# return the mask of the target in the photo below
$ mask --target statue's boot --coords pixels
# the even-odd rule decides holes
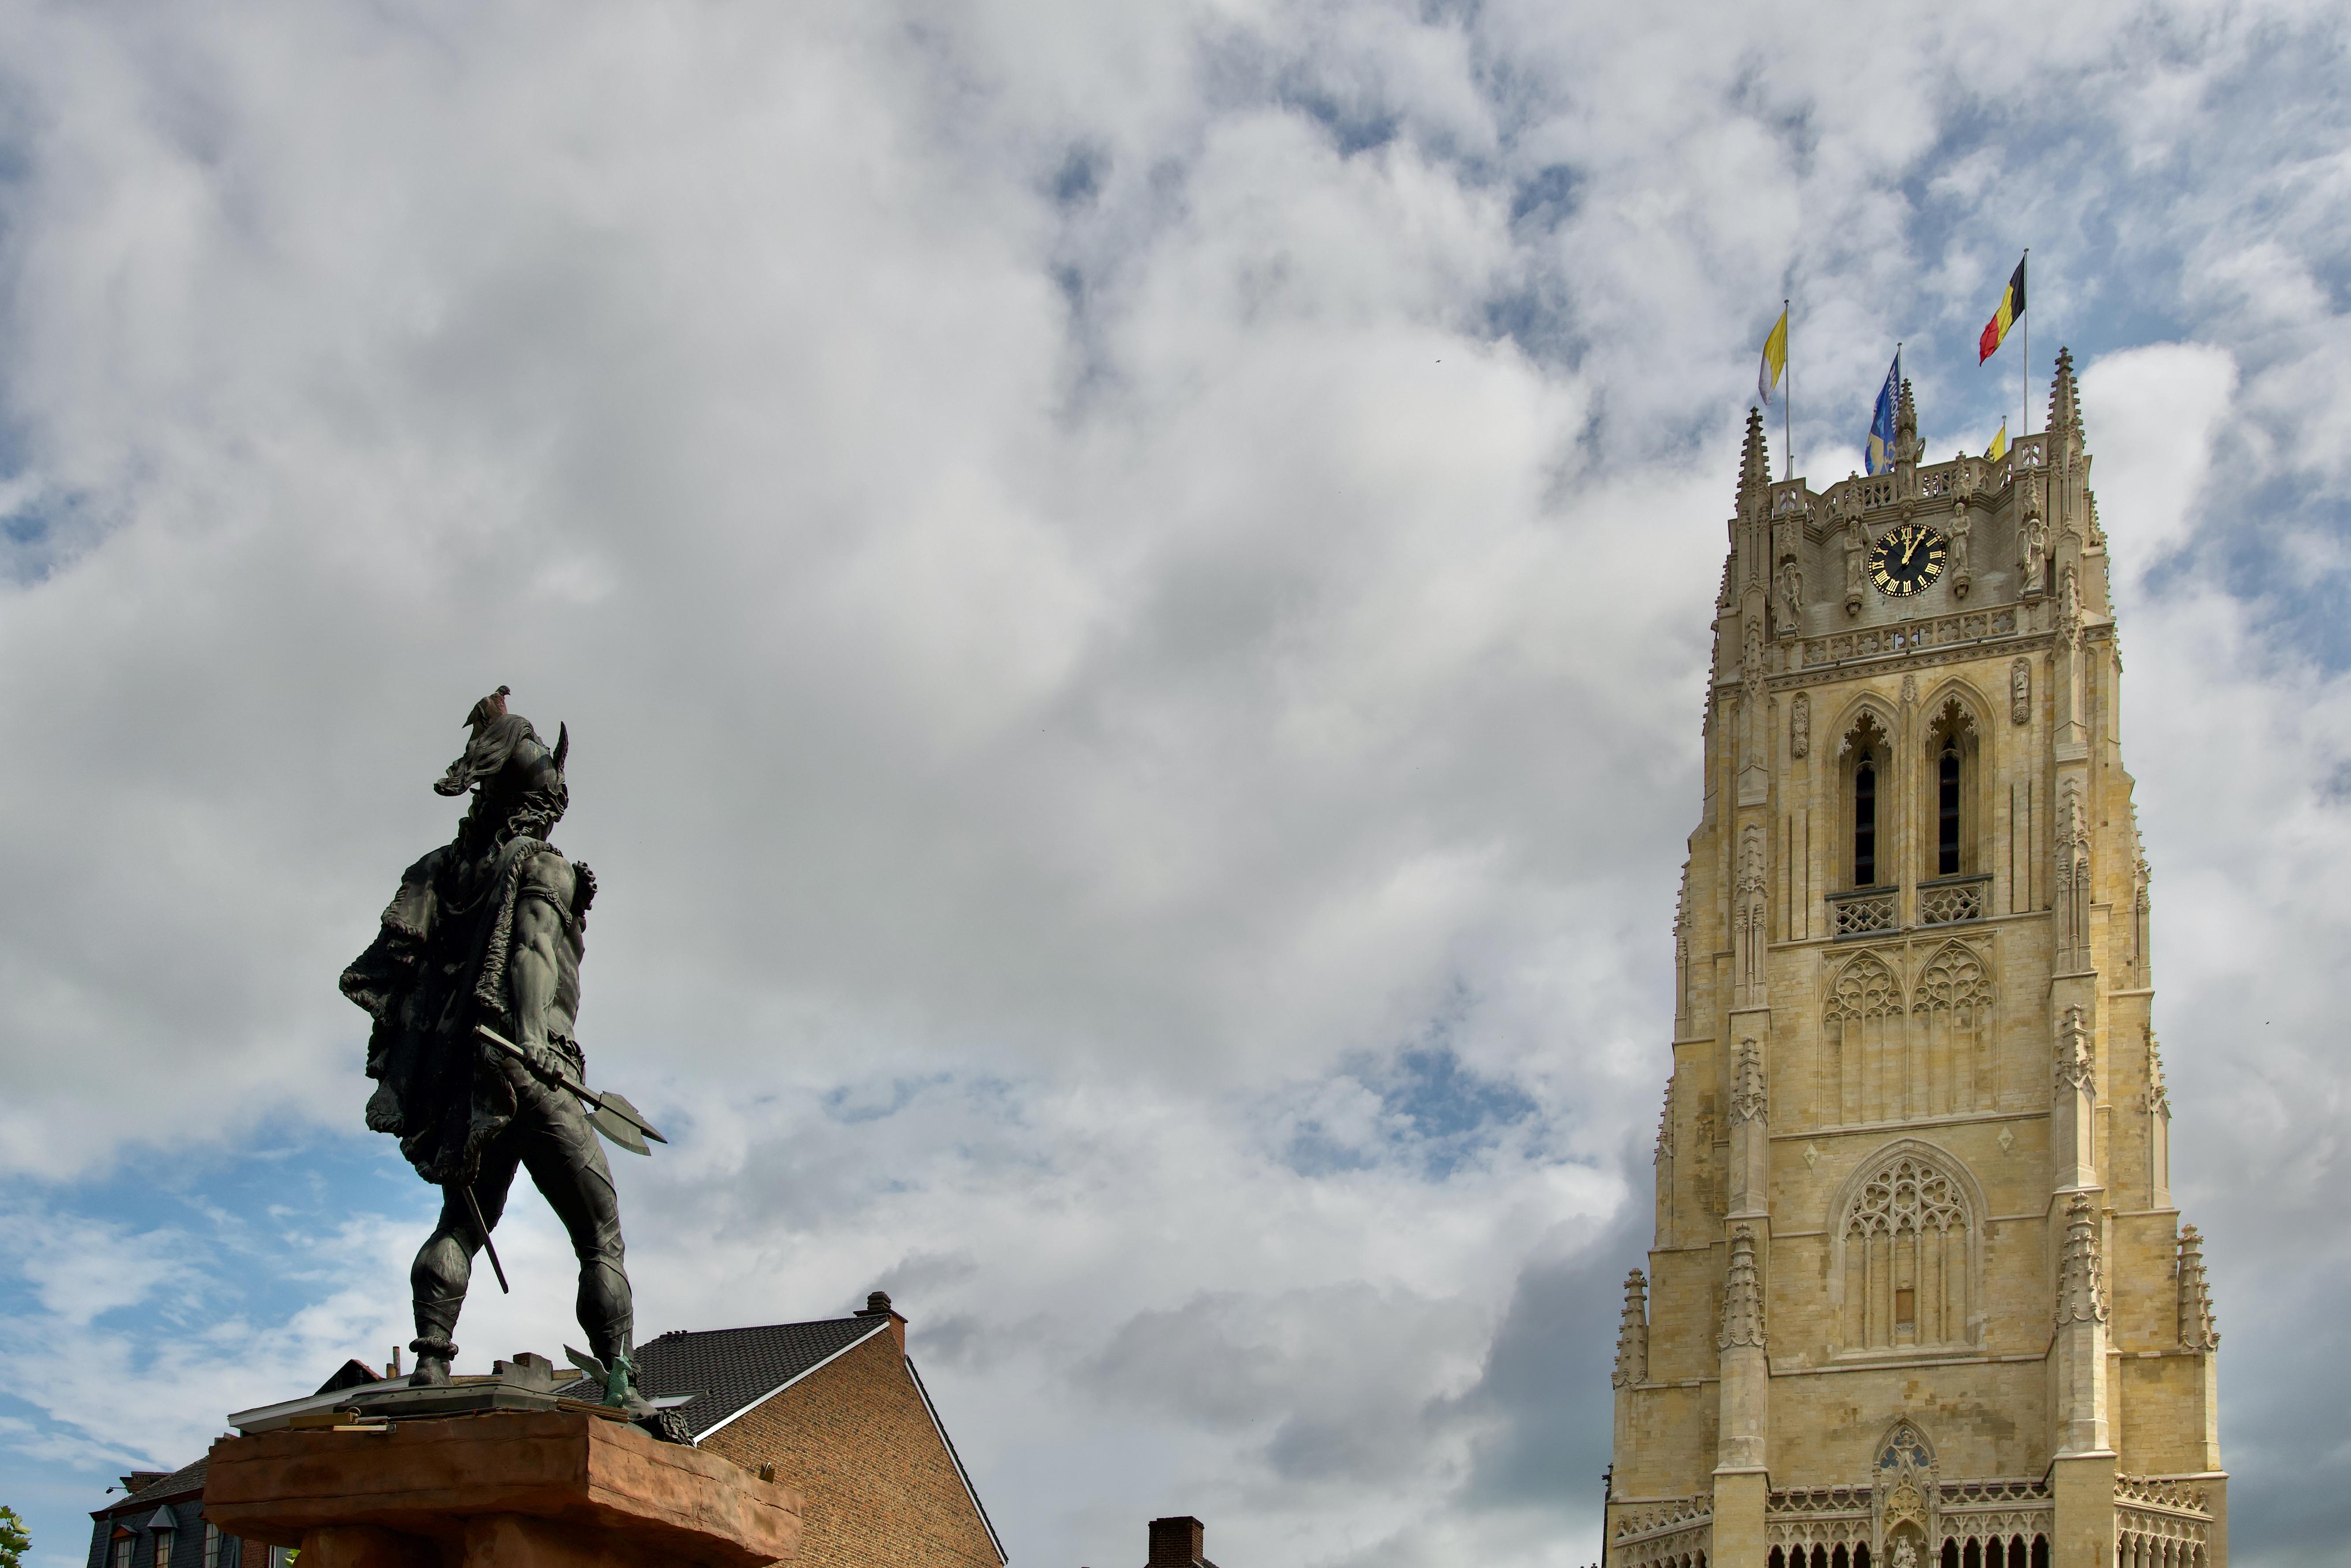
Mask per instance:
[[[451,1368],[459,1348],[451,1336],[465,1297],[428,1296],[419,1294],[413,1303],[418,1337],[409,1344],[416,1358],[415,1366],[408,1380],[410,1386],[432,1386],[446,1385],[451,1381]]]

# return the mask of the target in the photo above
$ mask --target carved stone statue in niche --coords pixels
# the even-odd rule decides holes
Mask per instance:
[[[2069,636],[2080,626],[2082,618],[2082,604],[2077,572],[2074,567],[2068,565],[2064,570],[2061,587],[2059,622],[2061,631]]]
[[[1799,692],[1795,696],[1792,705],[1791,753],[1795,758],[1804,758],[1809,753],[1811,712],[1808,694]]]
[[[1950,529],[1949,567],[1951,591],[1955,598],[1965,599],[1971,580],[1971,564],[1970,549],[1970,509],[1963,499],[1954,504]]]
[[[2022,594],[2028,598],[2038,598],[2046,592],[2047,545],[2046,528],[2038,515],[2028,517],[2023,525],[2022,577]]]
[[[1865,536],[1858,516],[1848,517],[1844,542],[1844,608],[1849,615],[1858,614],[1863,603],[1864,561],[1865,551]]]
[[[1780,636],[1786,637],[1797,636],[1801,624],[1801,614],[1803,592],[1802,569],[1793,559],[1782,560],[1779,569],[1777,586],[1779,594]]]
[[[2011,703],[2012,722],[2020,726],[2030,721],[2032,684],[2030,661],[2020,656],[2012,662],[2011,673]]]

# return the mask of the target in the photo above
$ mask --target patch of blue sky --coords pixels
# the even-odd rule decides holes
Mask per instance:
[[[89,1538],[89,1516],[124,1469],[183,1465],[197,1454],[149,1450],[118,1435],[137,1425],[122,1417],[153,1397],[152,1385],[193,1345],[235,1354],[225,1342],[254,1325],[284,1325],[350,1284],[334,1262],[333,1238],[353,1220],[385,1217],[423,1233],[437,1202],[385,1139],[300,1127],[277,1132],[257,1148],[148,1150],[126,1155],[93,1180],[21,1185],[0,1204],[0,1233],[10,1239],[0,1265],[0,1333],[19,1347],[68,1334],[103,1352],[122,1380],[106,1391],[120,1404],[108,1412],[54,1407],[16,1379],[0,1386],[0,1468],[9,1479],[4,1500],[26,1515],[34,1539],[31,1563],[50,1568],[81,1561]]]
[[[1302,1176],[1320,1177],[1394,1166],[1411,1169],[1430,1183],[1444,1183],[1467,1167],[1492,1158],[1515,1138],[1538,1130],[1542,1107],[1524,1088],[1510,1080],[1483,1073],[1464,1061],[1447,1038],[1450,1023],[1441,1020],[1422,1041],[1381,1057],[1366,1054],[1353,1058],[1329,1078],[1278,1096],[1274,1107],[1284,1164]]]

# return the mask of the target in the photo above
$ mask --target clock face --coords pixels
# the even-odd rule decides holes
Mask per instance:
[[[1933,528],[1916,523],[1904,523],[1882,537],[1872,549],[1868,561],[1873,580],[1881,591],[1890,597],[1908,597],[1919,593],[1939,578],[1944,568],[1948,546],[1945,538]]]

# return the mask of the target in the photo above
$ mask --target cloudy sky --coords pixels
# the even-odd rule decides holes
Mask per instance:
[[[2351,941],[2351,114],[2342,9],[2289,0],[1886,7],[1238,0],[43,6],[6,0],[0,17],[0,1495],[32,1519],[40,1568],[66,1568],[115,1473],[192,1458],[223,1416],[407,1340],[404,1277],[429,1193],[361,1120],[363,1019],[334,988],[404,864],[454,825],[430,789],[484,691],[575,738],[564,847],[601,876],[582,1026],[596,1076],[634,1095],[676,1142],[622,1175],[643,1332],[839,1314],[886,1287],[1018,1564],[1134,1562],[1151,1515],[1196,1512],[1228,1564],[1581,1564],[1594,1556],[1617,1280],[1645,1248],[1649,1145],[1667,1054],[1669,920],[1697,779],[1708,620],[1758,341],[1793,296],[1797,466],[1821,485],[1856,467],[1872,392],[1899,340],[1938,458],[2017,416],[2021,343],[1979,371],[1973,340],[2027,245],[2035,423],[2057,345],[2074,349],[2123,603],[2133,765],[2153,867],[2179,1201],[2210,1238],[2240,1563],[2334,1563],[2351,1527],[2342,956]],[[459,1331],[472,1363],[571,1334],[562,1239],[529,1197],[500,1231],[517,1295],[478,1297]]]

